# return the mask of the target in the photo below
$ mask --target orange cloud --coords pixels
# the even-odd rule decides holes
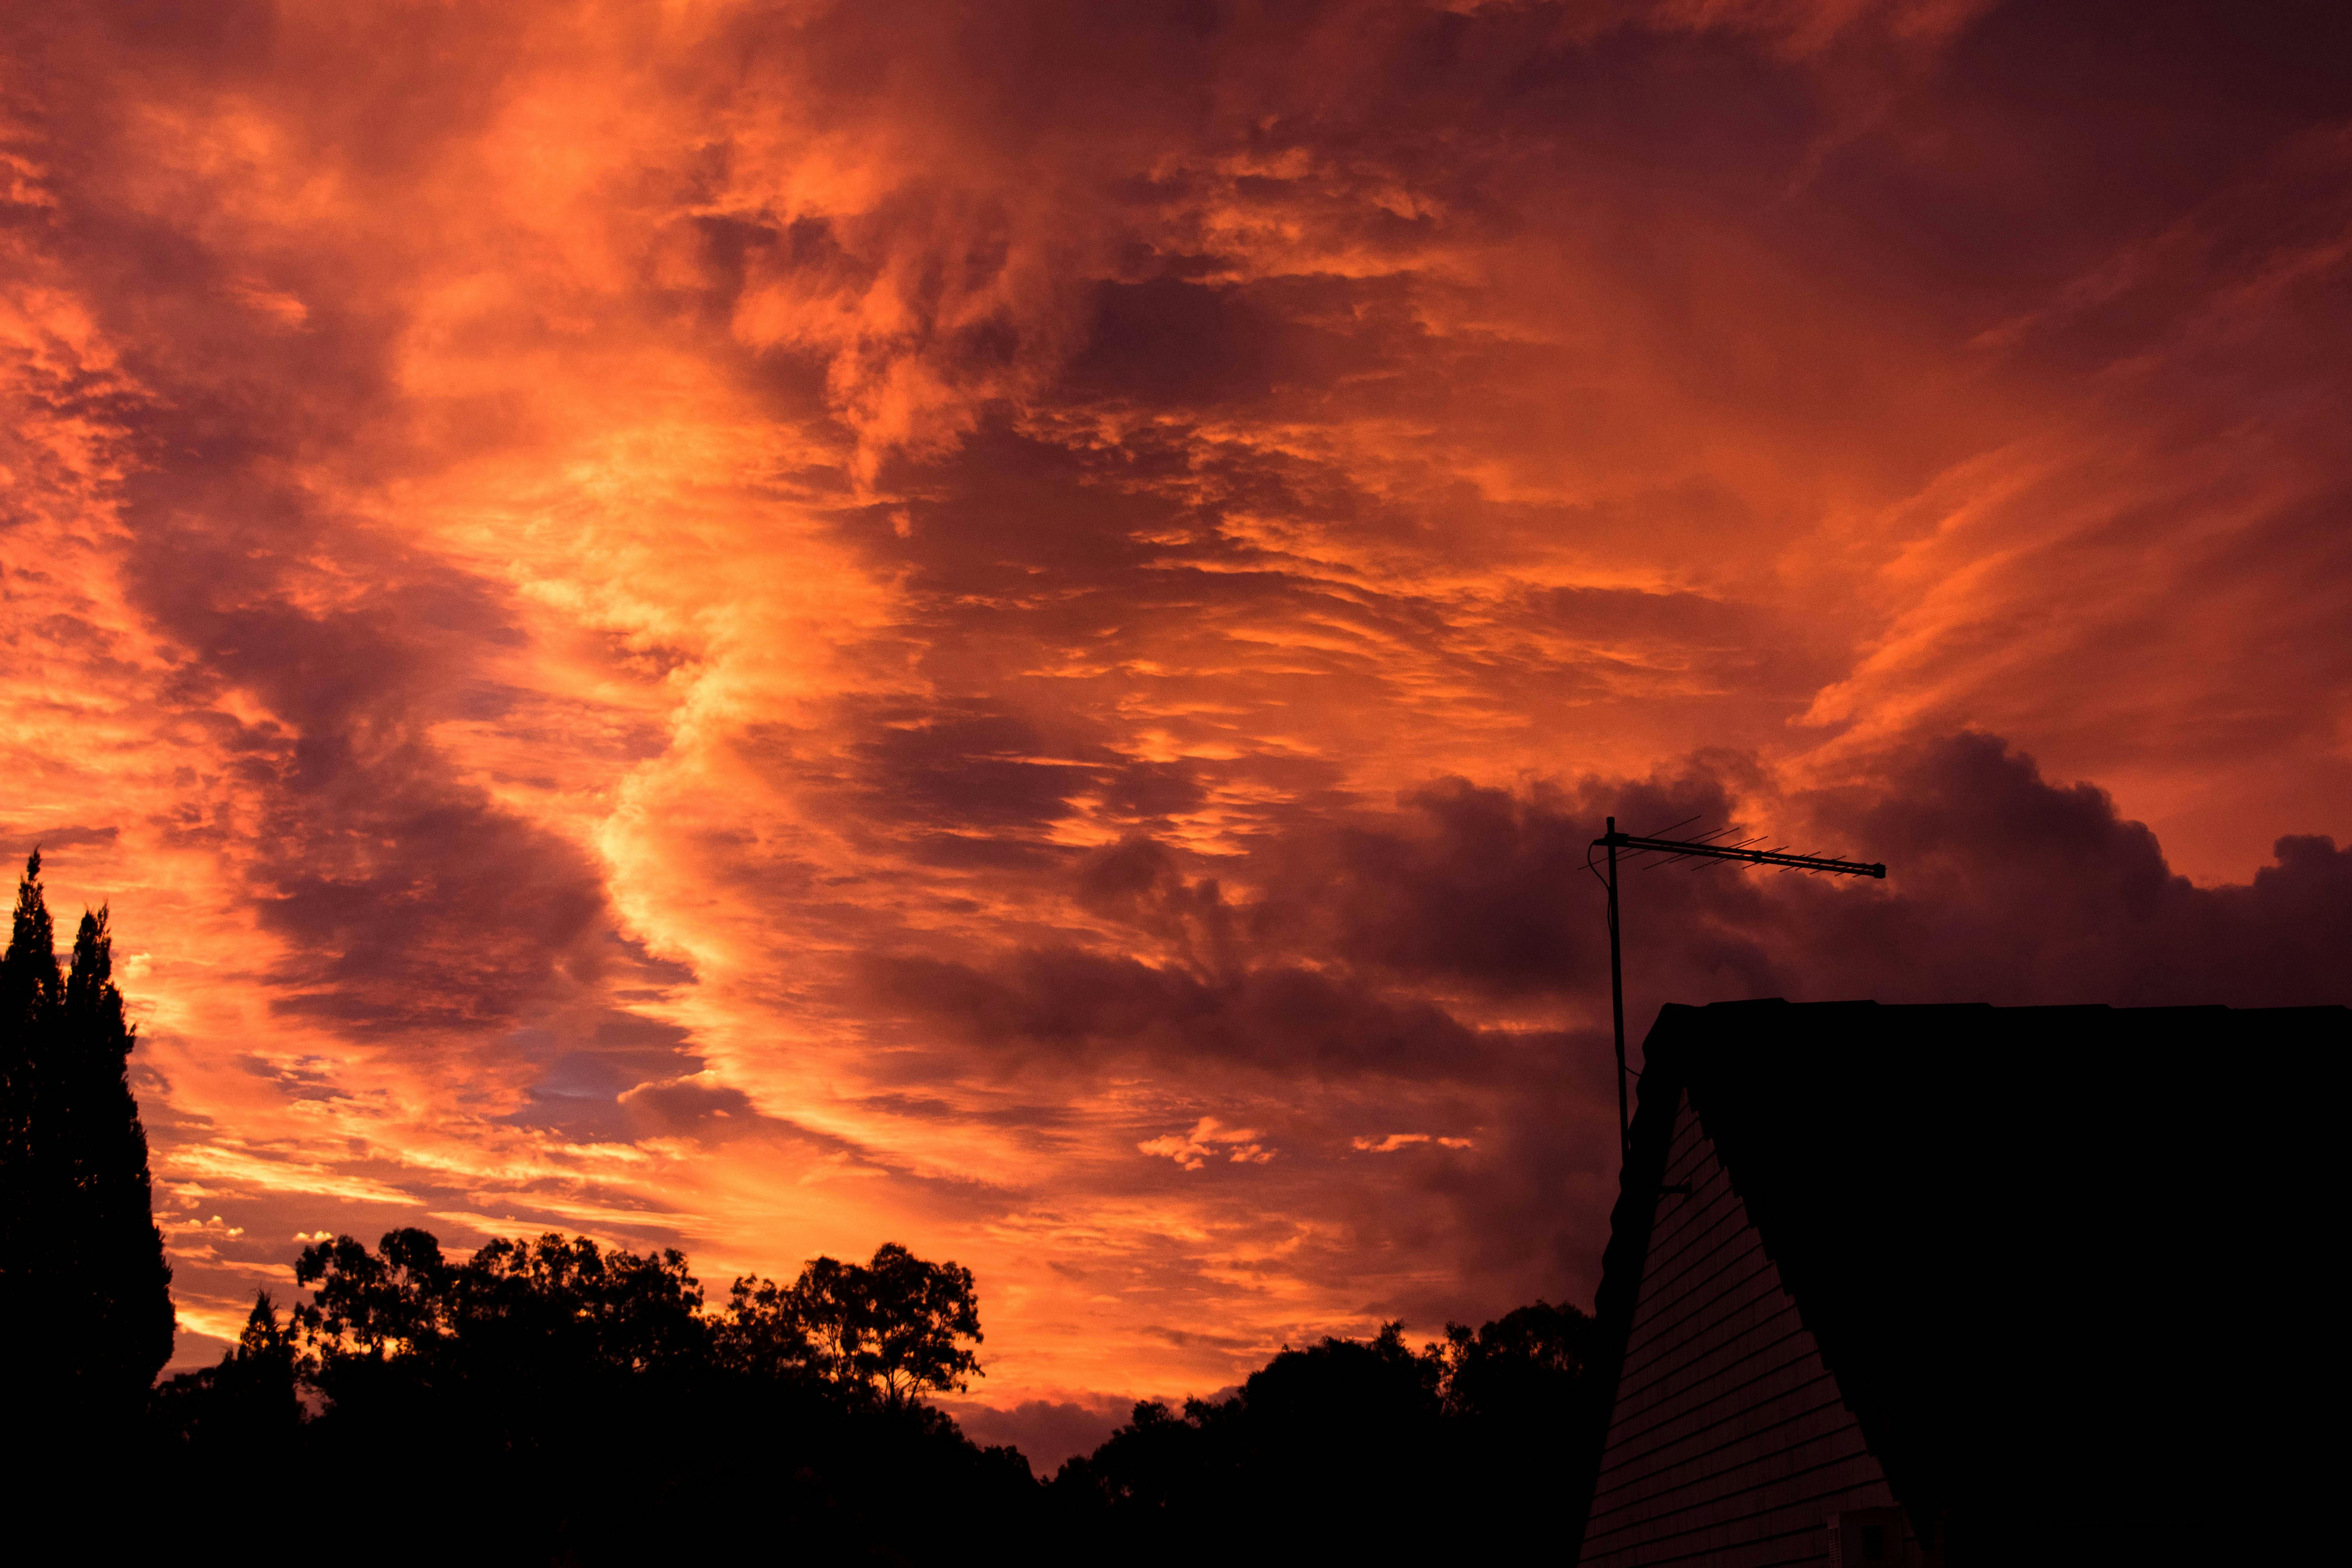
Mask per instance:
[[[1927,1000],[2322,1000],[2347,898],[2345,556],[2343,88],[2327,49],[2250,16],[2204,32],[1983,5],[959,6],[215,7],[168,17],[99,5],[27,20],[0,135],[3,845],[43,847],[57,902],[110,900],[144,1040],[137,1058],[185,1325],[219,1336],[308,1236],[425,1222],[453,1245],[551,1226],[689,1249],[708,1279],[900,1242],[975,1268],[989,1323],[989,1400],[1087,1421],[1125,1394],[1213,1391],[1287,1340],[1469,1316],[1591,1288],[1615,1161],[1596,904],[1581,858],[1601,816],[1776,827],[1894,865],[1884,889],[1658,871],[1628,886],[1633,1008],[1766,992]]]

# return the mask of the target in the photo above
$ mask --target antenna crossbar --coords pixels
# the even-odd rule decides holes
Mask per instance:
[[[1767,849],[1754,847],[1766,840],[1761,837],[1723,842],[1733,829],[1718,828],[1688,841],[1618,832],[1613,816],[1607,819],[1605,835],[1591,841],[1591,849],[1606,849],[1606,876],[1592,864],[1591,849],[1585,865],[1606,887],[1612,992],[1612,1031],[1617,1069],[1622,1169],[1630,1171],[1630,1111],[1627,1079],[1619,889],[1620,852],[1627,852],[1626,864],[1651,868],[1684,862],[1728,863],[1885,879],[1887,868],[1882,863],[1862,863],[1843,858],[1785,853],[1785,844]],[[1686,826],[1692,817],[1664,831]]]
[[[1765,866],[1885,878],[1886,869],[1883,863],[1861,863],[1836,857],[1797,855],[1694,841],[1673,841],[1612,831],[1593,842],[1595,846],[1635,852],[1658,852],[1671,859],[1689,858],[1721,859]]]

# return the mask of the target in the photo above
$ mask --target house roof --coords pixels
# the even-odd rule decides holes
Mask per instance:
[[[2269,1418],[2323,1338],[2320,1284],[2342,1228],[2333,1087],[2352,1037],[2352,1009],[2111,1008],[1790,1003],[1774,1000],[1664,1008],[1646,1042],[1644,1075],[1597,1306],[1606,1342],[1623,1354],[1678,1104],[1685,1094],[1898,1499],[1916,1520],[1947,1519],[1957,1545],[2027,1527],[2015,1510],[2064,1497],[2098,1510],[2174,1509],[2190,1479],[2212,1497],[2218,1476],[2252,1463],[2248,1487],[2295,1460],[2283,1448],[2256,1464],[2242,1435],[2225,1449],[2220,1433]]]

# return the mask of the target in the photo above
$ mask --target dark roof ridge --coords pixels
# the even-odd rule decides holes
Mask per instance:
[[[1868,1009],[1903,1013],[1944,1012],[1997,1012],[2004,1015],[2090,1013],[2141,1016],[2162,1014],[2240,1015],[2283,1017],[2342,1014],[2352,1015],[2352,1005],[2319,1004],[2248,1007],[2221,1003],[2165,1003],[2120,1005],[2103,1002],[1999,1004],[1981,1001],[1885,1003],[1872,999],[1830,999],[1800,1003],[1776,996],[1722,1000],[1705,1004],[1667,1003],[1661,1005],[1659,1024],[1663,1026],[1670,1016],[1770,1008],[1801,1009],[1810,1012]],[[1654,1025],[1653,1038],[1660,1032]]]
[[[2319,1083],[2352,1056],[2352,1007],[1826,1003],[1759,999],[1663,1006],[1644,1045],[1644,1069],[1596,1303],[1601,1345],[1596,1369],[1612,1404],[1665,1173],[1675,1110],[1685,1094],[1895,1494],[1915,1519],[1992,1541],[2056,1486],[2084,1504],[2156,1519],[2193,1477],[2175,1450],[2210,1467],[2236,1461],[2158,1397],[2175,1319],[2151,1307],[2181,1291],[2180,1262],[2227,1272],[2231,1289],[2191,1282],[2198,1320],[2232,1322],[2240,1358],[2293,1357],[2305,1339],[2263,1326],[2265,1316],[2332,1299],[2294,1272],[2326,1251],[2277,1245],[2279,1195],[2340,1191],[2320,1110],[2336,1097],[2213,1094],[2213,1075],[2273,1071]],[[2260,1433],[2231,1441],[2283,1464]]]

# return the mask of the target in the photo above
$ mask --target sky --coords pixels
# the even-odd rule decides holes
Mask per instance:
[[[1286,1342],[1487,1318],[1536,1297],[1590,1304],[1616,1175],[1602,900],[1585,857],[1601,826],[1720,828],[1889,864],[1885,882],[1687,868],[1628,876],[1626,983],[1635,1041],[1661,1003],[1745,998],[2267,1005],[2352,1002],[2352,86],[2340,8],[1913,0],[1302,3],[41,5],[5,0],[0,112],[0,849],[41,852],[54,909],[110,903],[181,1328],[176,1365],[206,1364],[308,1239],[421,1224],[453,1249],[549,1228],[688,1251],[707,1288],[895,1241],[975,1270],[987,1338],[966,1426],[1049,1461],[1107,1431],[1130,1400],[1225,1388]]]

